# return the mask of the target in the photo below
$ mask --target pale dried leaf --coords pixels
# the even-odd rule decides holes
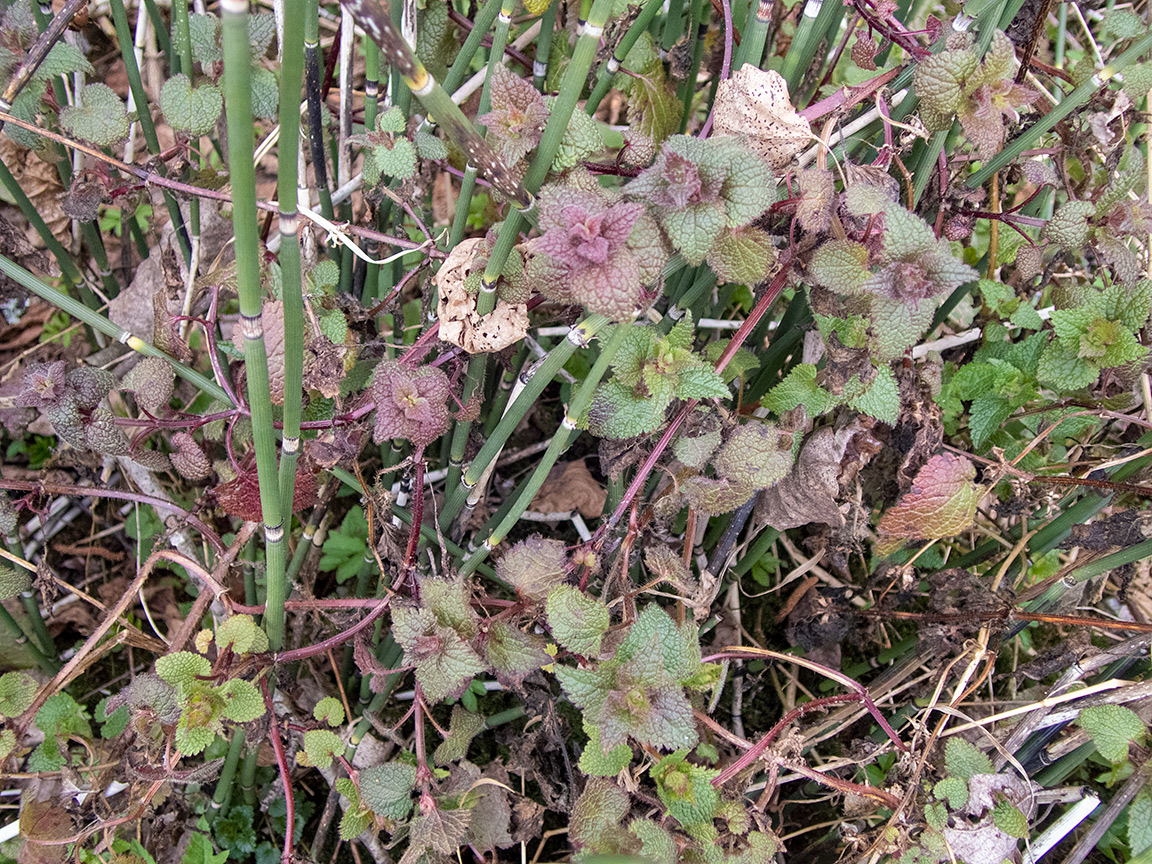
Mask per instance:
[[[533,500],[529,509],[536,512],[549,513],[568,512],[577,509],[584,518],[595,518],[601,515],[607,495],[606,491],[592,476],[583,459],[570,462],[560,462],[554,466],[540,491]]]
[[[482,238],[474,238],[464,241],[453,249],[434,279],[440,293],[437,312],[440,323],[439,335],[442,340],[462,348],[470,354],[496,352],[519,341],[528,330],[527,304],[510,304],[500,299],[492,313],[481,316],[476,309],[477,295],[471,294],[465,286],[465,281],[472,271],[475,252],[484,242]]]
[[[776,71],[764,71],[746,64],[727,80],[720,83],[716,98],[714,116],[714,134],[742,134],[747,137],[753,149],[778,173],[782,172],[813,138],[809,122],[797,114],[791,104],[784,78]]]

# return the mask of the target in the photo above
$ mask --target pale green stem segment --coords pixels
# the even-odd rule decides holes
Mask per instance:
[[[460,86],[471,67],[472,60],[502,7],[504,0],[486,0],[475,20],[471,30],[445,77],[443,85],[446,92],[452,93]]]
[[[642,33],[646,31],[657,14],[663,7],[663,0],[648,0],[640,14],[627,31],[614,51],[612,58],[597,71],[596,84],[585,105],[585,111],[589,116],[593,116],[603,98],[610,89],[613,78]]]
[[[114,339],[121,342],[142,355],[162,358],[171,364],[175,373],[225,405],[233,405],[224,390],[212,380],[193,369],[175,360],[152,345],[135,336],[75,299],[43,282],[19,265],[0,255],[0,272],[76,319]]]
[[[285,514],[290,513],[294,494],[297,461],[300,451],[300,426],[302,410],[302,373],[304,350],[304,306],[298,218],[296,207],[300,137],[300,106],[304,61],[304,18],[286,3],[281,54],[281,71],[278,112],[280,123],[280,135],[278,145],[278,188],[280,244],[279,261],[281,267],[285,349],[282,451],[279,472],[280,498]]]
[[[138,120],[149,153],[155,155],[161,153],[159,142],[151,115],[147,108],[149,104],[142,82],[134,48],[132,33],[123,0],[110,0],[110,6],[123,61],[134,103],[137,107]],[[171,192],[163,190],[165,205],[172,223],[176,228],[176,234],[186,265],[190,260],[191,254],[179,206]]]
[[[542,362],[526,371],[521,380],[524,386],[462,477],[460,485],[450,490],[440,517],[442,529],[449,525],[465,502],[471,489],[477,485],[487,465],[495,461],[508,438],[532,405],[537,401],[546,386],[561,369],[577,348],[587,344],[596,333],[609,323],[607,318],[595,314],[573,327],[565,340],[553,348]]]
[[[240,728],[234,728],[229,746],[221,772],[219,776],[208,815],[211,822],[225,814],[225,807],[231,796],[233,785],[243,752],[245,740],[245,731]]]
[[[983,167],[966,180],[968,188],[977,188],[984,184],[992,175],[1016,159],[1038,139],[1053,128],[1073,111],[1081,107],[1114,76],[1137,61],[1152,48],[1152,31],[1136,41],[1121,55],[1063,98],[1061,102],[986,163]]]
[[[787,83],[789,93],[795,96],[802,76],[809,67],[816,51],[833,21],[838,22],[843,13],[844,5],[836,0],[805,0],[805,4],[796,34],[786,54],[780,71]]]
[[[758,68],[764,53],[768,29],[771,22],[772,6],[771,0],[752,0],[754,12],[750,21],[746,21],[744,28],[741,32],[741,44],[736,48],[732,63],[732,70],[737,71],[746,63]]]
[[[612,330],[611,335],[585,381],[575,395],[561,424],[531,477],[513,506],[480,547],[465,561],[460,570],[461,576],[470,574],[507,535],[536,496],[559,457],[567,448],[577,429],[578,418],[587,410],[597,384],[607,371],[618,350],[625,340],[630,324],[618,324]]]
[[[533,86],[539,91],[543,92],[546,85],[548,65],[552,42],[555,35],[555,26],[559,2],[551,2],[541,17],[541,28],[539,36],[536,42],[536,51],[533,66]]]
[[[243,339],[247,384],[265,537],[267,596],[264,623],[273,652],[282,649],[284,626],[284,602],[286,598],[284,523],[281,506],[267,354],[264,339],[255,182],[253,118],[247,0],[222,0],[225,107],[228,138],[228,164],[233,195],[233,217],[240,316],[237,326]]]

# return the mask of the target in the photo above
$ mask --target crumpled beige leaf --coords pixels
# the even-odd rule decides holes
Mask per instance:
[[[550,472],[542,488],[530,505],[530,510],[543,513],[556,513],[577,510],[586,518],[595,518],[602,514],[607,493],[592,476],[583,460],[557,463]]]
[[[526,334],[529,325],[526,304],[511,304],[501,300],[490,314],[480,316],[476,308],[477,296],[470,293],[465,286],[465,280],[472,270],[475,251],[483,242],[483,238],[473,238],[464,241],[454,248],[435,277],[439,295],[437,312],[440,324],[439,335],[442,340],[462,348],[470,354],[495,352],[514,344]]]
[[[714,113],[714,129],[717,134],[742,134],[747,137],[753,149],[778,173],[783,171],[791,162],[813,140],[809,122],[797,114],[790,101],[785,80],[779,73],[744,65],[727,80],[720,83],[716,97]]]

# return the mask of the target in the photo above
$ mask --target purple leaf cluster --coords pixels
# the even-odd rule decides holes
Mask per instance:
[[[448,427],[450,420],[447,404],[450,389],[447,377],[440,369],[432,367],[411,368],[397,360],[384,360],[378,365],[371,387],[371,394],[376,406],[374,437],[376,444],[389,439],[405,439],[420,449],[438,438]]]

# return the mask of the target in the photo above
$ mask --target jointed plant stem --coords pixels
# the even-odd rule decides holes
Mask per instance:
[[[225,90],[229,167],[233,196],[233,217],[240,312],[239,331],[243,339],[248,394],[265,538],[268,595],[264,623],[272,650],[277,652],[283,645],[286,555],[285,526],[280,494],[268,364],[262,318],[263,301],[260,282],[259,241],[256,211],[253,120],[247,0],[222,0]],[[291,499],[287,499],[287,513],[291,513]]]

